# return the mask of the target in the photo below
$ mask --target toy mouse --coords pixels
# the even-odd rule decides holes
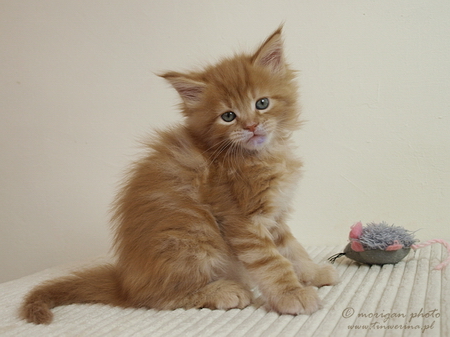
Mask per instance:
[[[450,254],[450,245],[443,240],[437,239],[426,242],[422,244],[415,244],[418,240],[414,238],[414,233],[399,226],[389,225],[384,222],[378,223],[370,223],[364,226],[359,222],[352,226],[349,236],[350,241],[344,249],[344,252],[333,255],[328,260],[333,263],[339,257],[344,256],[360,263],[381,265],[386,264],[395,264],[402,260],[410,252],[411,248],[416,249],[424,247],[434,243],[440,243],[444,245]],[[438,265],[435,269],[441,269],[450,263],[450,255],[447,260]]]

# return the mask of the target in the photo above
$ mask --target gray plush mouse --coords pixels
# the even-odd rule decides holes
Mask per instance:
[[[384,222],[378,223],[371,223],[364,226],[359,222],[352,226],[349,236],[350,241],[345,248],[343,253],[333,255],[328,260],[333,262],[342,255],[360,263],[381,265],[386,264],[395,264],[402,260],[409,252],[413,244],[418,241],[414,237],[414,233],[399,226],[389,225]]]

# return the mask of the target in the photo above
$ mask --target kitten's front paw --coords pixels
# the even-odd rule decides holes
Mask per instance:
[[[328,286],[334,285],[339,282],[339,278],[338,274],[336,270],[332,265],[328,264],[323,264],[325,265],[320,265],[312,282],[312,286],[313,285],[317,287]]]
[[[335,268],[331,264],[327,264],[319,265],[310,263],[312,264],[303,267],[297,272],[300,282],[305,286],[313,286],[317,287],[328,286],[333,285],[339,282],[338,274]]]
[[[321,307],[321,302],[317,294],[316,290],[312,287],[307,287],[303,288],[297,288],[293,290],[279,295],[271,300],[269,304],[273,310],[281,314],[288,314],[292,315],[305,314],[310,314],[320,309]]]

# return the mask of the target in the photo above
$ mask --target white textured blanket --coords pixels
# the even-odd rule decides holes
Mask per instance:
[[[17,317],[17,311],[24,294],[35,285],[47,279],[66,274],[73,266],[56,267],[13,281],[0,284],[0,336],[191,336],[322,336],[450,336],[450,266],[441,271],[433,270],[434,266],[446,257],[446,251],[438,244],[412,253],[396,265],[375,266],[359,265],[344,257],[337,260],[336,265],[342,280],[337,286],[319,288],[319,294],[323,301],[323,308],[312,315],[288,316],[266,311],[262,308],[249,307],[243,310],[234,309],[227,311],[205,309],[164,311],[137,309],[124,309],[102,305],[70,305],[53,309],[55,315],[54,322],[46,327],[26,323]],[[320,262],[332,255],[341,251],[343,247],[307,247],[315,261]],[[104,257],[88,262],[93,264],[104,262]]]

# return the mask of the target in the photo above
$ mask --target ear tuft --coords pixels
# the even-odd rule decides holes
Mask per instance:
[[[283,48],[282,31],[282,27],[280,27],[265,41],[254,55],[253,58],[253,64],[269,68],[272,72],[277,73],[285,72],[285,65]]]
[[[169,72],[160,76],[166,79],[177,91],[180,96],[187,107],[191,108],[197,105],[202,99],[206,84],[202,82],[193,80],[189,78],[182,74],[175,72]]]

